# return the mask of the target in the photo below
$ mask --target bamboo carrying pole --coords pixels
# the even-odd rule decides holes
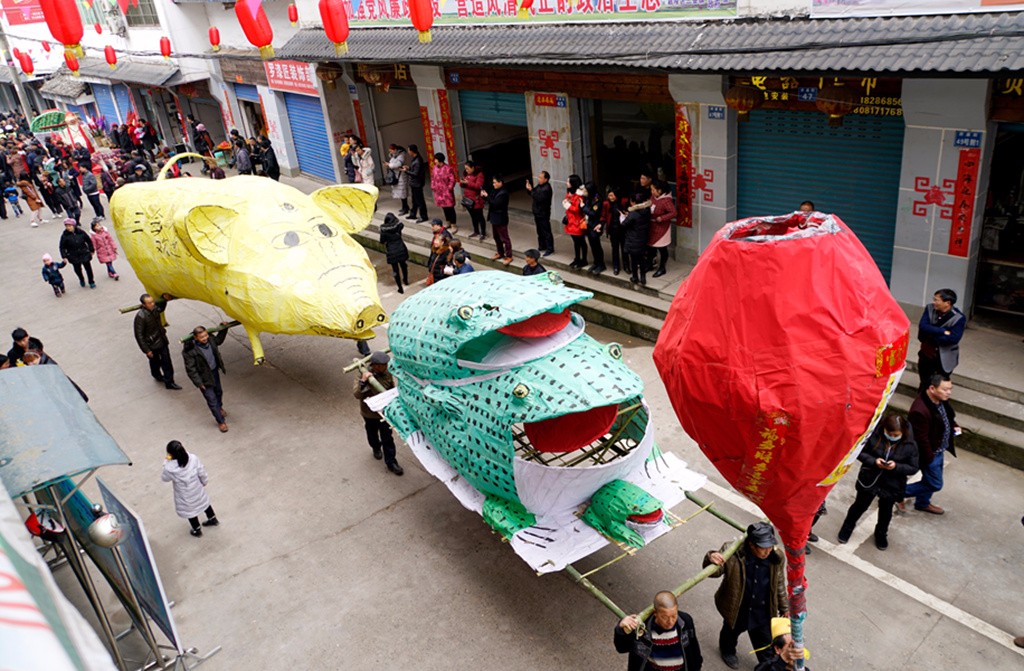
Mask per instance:
[[[571,565],[567,565],[564,570],[572,577],[575,583],[581,586],[612,612],[620,619],[626,617],[626,613],[618,606],[598,588],[591,583],[588,579],[583,576]]]
[[[207,328],[207,332],[211,335],[230,328],[241,325],[240,321],[234,320],[229,322],[221,324],[215,327]],[[190,334],[181,338],[179,342],[185,343],[193,339],[194,335],[190,333]]]

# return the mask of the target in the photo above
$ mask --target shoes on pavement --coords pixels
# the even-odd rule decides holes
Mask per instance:
[[[38,223],[33,222],[29,225],[32,227],[38,227]]]
[[[881,538],[876,535],[875,542],[876,548],[881,551],[887,550],[889,546],[888,543],[887,538]]]
[[[613,270],[613,275],[617,276],[620,274],[620,270],[618,267],[614,267]]]
[[[915,506],[914,509],[921,512],[925,512],[936,515],[941,515],[945,513],[944,509],[940,507],[933,504],[929,504],[925,507],[921,507]]]
[[[397,476],[402,476],[404,473],[404,471],[400,465],[396,462],[390,464],[386,465],[388,470]]]
[[[80,287],[84,288],[85,286],[85,282],[84,280],[80,280]]]
[[[380,448],[373,448],[373,455],[374,459],[379,460],[383,459],[383,454]]]
[[[96,284],[93,282],[89,282],[89,286],[91,289],[95,289],[96,288]]]
[[[808,544],[809,545],[805,545],[805,554],[808,555],[812,554],[812,546]]]
[[[513,257],[509,256],[510,257],[506,257],[502,260],[503,265],[507,266],[511,264],[514,260]]]
[[[398,215],[399,216],[403,216],[408,214],[409,212],[409,210],[407,209],[406,209],[399,210]]]
[[[492,262],[503,258],[501,254],[499,253],[495,253],[491,258]]]
[[[219,526],[219,520],[214,516],[201,523],[203,527]]]
[[[170,382],[165,385],[168,390],[180,390],[183,388],[182,387],[174,382]]]
[[[425,218],[418,218],[420,219],[416,219],[416,223],[426,223],[428,220]]]
[[[739,669],[739,662],[738,658],[736,654],[724,654],[724,652],[721,656],[724,663],[731,669]]]
[[[1022,636],[1014,638],[1013,642],[1015,646],[1022,648],[1024,648],[1024,636]]]
[[[542,253],[542,257],[547,257],[553,254],[555,250],[547,250],[543,252]]]
[[[191,529],[190,530],[190,534],[195,537],[200,537],[204,534],[202,534],[202,529],[200,528],[193,528]]]
[[[223,423],[218,424],[218,428],[220,432],[224,433],[228,432],[229,428],[227,424],[222,422]]]
[[[905,501],[898,501],[895,505],[895,511],[894,509],[895,514],[900,515],[905,515],[907,511]]]
[[[228,416],[228,412],[222,406],[220,410],[220,411],[223,417],[225,418]]]
[[[660,277],[666,274],[667,271],[663,268],[659,268],[656,272],[653,273],[653,277],[656,278]]]
[[[808,534],[808,536],[807,540],[810,542],[819,542],[819,538],[813,531]]]
[[[845,544],[849,541],[852,531],[848,531],[841,529],[837,535],[837,539],[840,544]]]

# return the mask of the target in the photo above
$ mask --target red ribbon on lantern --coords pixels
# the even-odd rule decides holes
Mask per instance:
[[[112,70],[116,68],[117,64],[117,55],[115,49],[111,45],[107,45],[104,49],[105,60],[108,64]]]
[[[341,55],[348,53],[347,40],[349,34],[348,11],[349,3],[345,0],[320,0],[319,5],[320,14],[326,35],[335,44],[336,54]]]
[[[168,37],[162,36],[159,41],[160,48],[160,52],[165,59],[169,59],[172,52],[171,47],[171,43]]]
[[[288,5],[287,12],[289,21],[293,27],[298,26],[298,13],[297,6],[293,3]]]
[[[49,53],[51,49],[51,46],[49,42],[45,41],[42,42],[42,47],[45,52]]]
[[[219,30],[216,26],[211,26],[208,31],[209,41],[214,52],[219,51],[221,39]]]
[[[39,0],[45,21],[53,37],[64,45],[66,52],[74,56],[84,57],[84,52],[81,46],[81,42],[84,32],[83,24],[75,0]]]
[[[431,41],[431,35],[430,31],[433,23],[433,4],[432,0],[409,0],[409,12],[411,21],[413,25],[419,32],[419,42],[426,43]]]
[[[79,77],[79,61],[73,53],[66,51],[65,54],[65,60],[67,65],[69,69],[75,77]]]
[[[250,43],[258,48],[261,56],[265,61],[274,57],[274,50],[272,45],[273,33],[271,25],[261,4],[261,0],[239,0],[235,6],[236,15],[246,37]]]
[[[34,71],[34,64],[29,54],[22,52],[18,55],[19,62],[23,71],[27,76],[31,76]]]

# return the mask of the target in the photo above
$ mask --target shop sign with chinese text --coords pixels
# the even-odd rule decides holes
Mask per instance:
[[[847,78],[830,77],[752,76],[748,77],[730,77],[730,85],[744,85],[759,89],[764,95],[763,109],[784,109],[804,111],[817,111],[816,102],[820,91],[827,87],[851,87],[856,93],[857,105],[851,113],[856,114],[882,116],[902,116],[902,83],[900,79],[872,77]]]
[[[13,26],[36,23],[41,23],[45,21],[39,0],[1,0],[0,5],[9,24]]]
[[[269,87],[275,90],[291,92],[314,96],[318,96],[312,65],[308,63],[284,60],[274,60],[263,62]]]
[[[518,12],[522,0],[434,0],[434,24],[474,24],[551,21],[571,22],[614,19],[631,20],[674,18],[692,19],[731,18],[736,17],[736,0],[534,0],[527,19],[519,19]],[[397,22],[409,23],[409,8],[407,0],[353,0],[354,14],[350,22],[354,25],[385,25]]]

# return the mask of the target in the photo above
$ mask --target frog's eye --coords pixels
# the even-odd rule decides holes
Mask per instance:
[[[523,399],[527,397],[530,392],[529,387],[524,384],[520,383],[515,386],[512,391],[513,396],[519,399]]]
[[[457,313],[458,317],[463,320],[467,321],[471,319],[474,313],[473,308],[468,306],[463,306],[458,308]]]
[[[559,273],[555,271],[548,271],[547,276],[548,280],[554,285],[561,285],[564,283],[563,279]]]
[[[613,359],[618,360],[622,360],[622,350],[621,346],[617,343],[612,343],[607,346],[607,350],[609,354]]]

